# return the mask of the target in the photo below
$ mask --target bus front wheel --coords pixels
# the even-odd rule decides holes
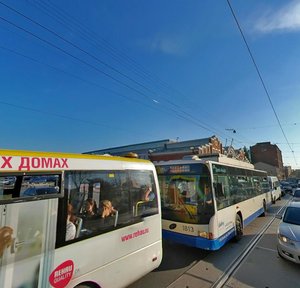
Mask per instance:
[[[242,238],[243,234],[243,225],[241,217],[238,213],[236,216],[236,220],[235,225],[236,229],[235,229],[236,231],[235,240],[238,241]]]

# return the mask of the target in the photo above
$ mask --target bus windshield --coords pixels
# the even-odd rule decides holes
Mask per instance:
[[[166,165],[157,167],[159,182],[161,188],[162,210],[162,218],[168,220],[189,223],[207,224],[214,213],[214,207],[211,189],[211,177],[207,166],[201,163],[196,164],[180,165]]]

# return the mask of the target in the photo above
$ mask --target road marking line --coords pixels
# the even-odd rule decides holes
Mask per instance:
[[[268,251],[275,252],[277,253],[277,250],[264,247],[260,246],[256,246],[256,248]]]

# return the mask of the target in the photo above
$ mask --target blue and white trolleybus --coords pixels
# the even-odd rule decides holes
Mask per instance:
[[[155,163],[158,176],[161,194],[163,237],[179,243],[208,250],[217,250],[232,238],[240,239],[243,234],[244,227],[257,217],[265,214],[267,208],[271,203],[271,195],[266,172],[254,169],[252,164],[219,155],[215,157],[203,159],[188,159],[159,162]]]

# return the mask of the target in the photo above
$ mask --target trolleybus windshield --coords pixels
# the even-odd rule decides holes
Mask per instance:
[[[205,164],[199,163],[198,164],[168,165],[156,166],[161,189],[162,209],[162,218],[168,220],[189,223],[207,224],[209,220],[214,213],[214,207],[212,195],[211,179],[208,167]]]

